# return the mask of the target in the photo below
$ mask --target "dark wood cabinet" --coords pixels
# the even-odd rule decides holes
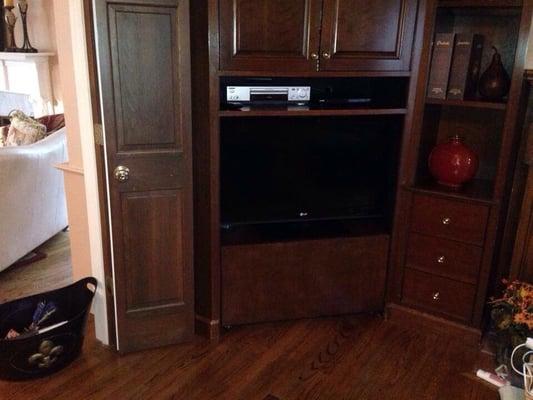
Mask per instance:
[[[296,71],[314,70],[316,66],[316,57],[319,51],[319,37],[322,0],[220,0],[220,64],[222,70],[241,70]]]
[[[408,71],[410,67],[411,53],[416,16],[417,0],[379,0],[370,2],[362,0],[220,0],[220,70],[257,71]]]
[[[495,288],[502,274],[495,267],[505,223],[505,212],[510,194],[509,182],[513,174],[513,163],[527,99],[524,82],[524,71],[527,36],[530,29],[533,1],[529,0],[515,4],[505,0],[460,2],[429,0],[420,4],[426,11],[423,32],[417,32],[412,71],[417,80],[412,119],[405,133],[405,143],[410,143],[404,150],[402,161],[401,186],[397,196],[395,225],[391,247],[391,268],[389,274],[388,300],[392,318],[407,319],[414,315],[424,324],[436,325],[440,329],[460,332],[463,339],[469,337],[479,341],[488,315],[487,296],[496,295]],[[484,35],[485,45],[481,70],[485,71],[491,61],[490,45],[505,50],[504,61],[513,80],[507,99],[499,103],[492,103],[480,98],[459,101],[446,99],[436,101],[426,98],[434,34],[473,32]],[[460,134],[479,157],[480,165],[476,178],[459,188],[451,189],[436,183],[428,168],[428,158],[435,145],[445,142],[454,134]]]
[[[415,25],[417,0],[324,0],[321,41],[321,53],[320,70],[365,70],[406,71],[410,69],[411,52]]]

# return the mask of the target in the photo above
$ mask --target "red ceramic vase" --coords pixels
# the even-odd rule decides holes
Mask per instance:
[[[432,151],[429,158],[429,168],[432,175],[437,179],[438,183],[449,187],[458,188],[463,184],[472,179],[475,175],[478,169],[479,163],[477,155],[467,146],[463,142],[462,138],[456,135],[447,142],[437,145]]]

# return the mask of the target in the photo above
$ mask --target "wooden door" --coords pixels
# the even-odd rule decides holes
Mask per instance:
[[[411,53],[415,27],[417,0],[324,0],[324,7],[322,25],[320,70],[357,70],[380,71],[406,71],[410,70]]]
[[[316,71],[319,49],[320,21],[321,16],[322,0],[220,0],[220,70],[259,71]]]
[[[192,254],[192,171],[191,160],[189,10],[188,0],[96,0],[96,22],[105,134],[111,217],[118,342],[119,351],[124,352],[184,341],[192,338],[194,322]]]

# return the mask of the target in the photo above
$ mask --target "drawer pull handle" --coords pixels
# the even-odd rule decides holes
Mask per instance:
[[[440,264],[444,264],[446,261],[446,257],[444,256],[440,256],[439,258],[438,256],[437,262]]]
[[[435,292],[432,297],[433,297],[434,302],[435,301],[438,301],[440,298],[440,292]]]
[[[446,217],[442,219],[442,224],[445,225],[450,225],[451,221],[451,218],[447,217]]]

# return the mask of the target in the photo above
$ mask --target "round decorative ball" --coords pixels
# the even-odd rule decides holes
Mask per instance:
[[[471,180],[475,175],[478,169],[479,161],[477,156],[472,149],[465,145],[463,140],[459,135],[451,137],[449,141],[438,145],[433,149],[429,157],[429,170],[438,183],[442,185],[454,188],[459,188],[465,183]]]

